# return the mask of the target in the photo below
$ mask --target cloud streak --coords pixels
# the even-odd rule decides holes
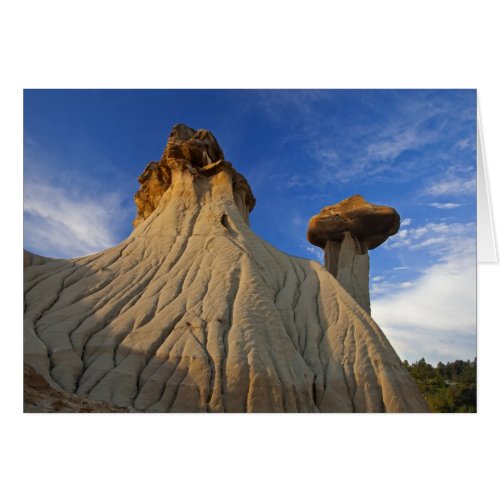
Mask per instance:
[[[476,246],[475,232],[476,228],[475,223],[429,223],[420,227],[405,229],[392,238],[386,245],[386,250],[403,249],[408,252],[428,252],[433,258],[434,263],[426,267],[411,281],[398,282],[383,278],[372,284],[372,315],[384,331],[395,348],[402,358],[414,361],[424,356],[430,362],[434,364],[440,361],[451,361],[457,359],[471,359],[475,356],[476,340]]]
[[[411,361],[419,359],[425,354],[426,360],[434,364],[440,361],[449,361],[457,359],[473,359],[476,354],[476,301],[475,288],[476,280],[474,252],[470,248],[466,255],[451,254],[442,261],[426,269],[420,278],[408,288],[402,287],[391,290],[383,296],[372,301],[372,315],[383,330],[400,356]]]
[[[436,202],[434,203],[430,203],[429,205],[435,208],[442,209],[452,209],[457,208],[461,206],[461,204],[448,202],[449,203],[440,203]]]
[[[436,255],[445,256],[457,249],[464,248],[475,248],[476,234],[476,227],[475,223],[429,223],[419,227],[406,229],[402,230],[394,236],[384,245],[384,249],[389,250],[400,248],[405,248],[414,251],[427,246]]]
[[[341,91],[334,93],[323,91],[285,91],[263,94],[259,106],[273,121],[291,124],[287,145],[303,142],[307,144],[312,167],[306,175],[296,175],[284,186],[291,188],[306,186],[316,190],[350,182],[355,179],[359,183],[366,183],[381,176],[394,182],[408,181],[421,175],[425,169],[430,173],[436,170],[431,160],[436,161],[437,156],[432,148],[438,146],[441,164],[447,154],[446,164],[462,157],[476,141],[470,132],[476,129],[470,124],[476,119],[469,103],[454,99],[451,94],[431,92],[359,92],[355,94]],[[444,186],[435,185],[435,194],[445,194],[457,189],[456,185]],[[429,157],[421,152],[427,149],[433,151]],[[462,188],[469,194],[471,187],[467,184]],[[329,113],[321,112],[328,109]]]
[[[25,187],[24,205],[25,221],[24,231],[25,237],[25,248],[34,249],[50,257],[68,258],[93,253],[114,245],[119,241],[115,229],[117,219],[121,210],[119,197],[115,194],[108,195],[101,197],[82,194],[75,190],[69,191],[46,183],[32,182],[26,182]]]
[[[455,177],[445,180],[427,188],[426,193],[431,196],[467,195],[473,195],[476,191],[476,181],[475,176],[473,177],[465,178]]]

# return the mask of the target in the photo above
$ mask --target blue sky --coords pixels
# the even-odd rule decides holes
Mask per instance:
[[[323,207],[355,194],[362,194],[369,202],[393,206],[403,218],[399,234],[371,253],[371,282],[372,314],[403,359],[415,360],[424,357],[431,362],[473,358],[476,350],[475,289],[476,165],[476,92],[472,90],[372,90],[211,90],[71,91],[25,90],[24,98],[24,246],[33,252],[54,257],[71,257],[91,253],[116,244],[130,234],[135,211],[133,196],[138,187],[137,178],[149,161],[159,159],[172,126],[180,122],[195,128],[207,128],[214,133],[230,162],[247,177],[258,202],[251,216],[251,227],[260,236],[287,253],[322,261],[322,251],[308,244],[305,235],[309,218]]]

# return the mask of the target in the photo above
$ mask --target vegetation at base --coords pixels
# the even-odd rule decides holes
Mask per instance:
[[[420,390],[433,412],[446,413],[476,413],[476,361],[463,361],[459,360],[444,364],[439,362],[435,368],[423,359],[412,364],[405,360],[403,363],[418,385]]]

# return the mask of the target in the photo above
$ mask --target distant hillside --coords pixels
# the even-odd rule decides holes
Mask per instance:
[[[435,368],[423,359],[410,365],[407,360],[403,363],[419,386],[420,390],[433,412],[444,413],[476,413],[476,361],[463,361],[459,360],[444,364],[439,362]]]

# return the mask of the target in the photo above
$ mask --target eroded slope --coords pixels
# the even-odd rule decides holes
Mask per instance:
[[[139,224],[127,240],[113,248],[91,256],[30,266],[25,270],[25,360],[57,388],[115,405],[145,411],[224,411],[228,412],[283,411],[302,412],[427,411],[426,404],[381,330],[323,267],[314,262],[285,255],[256,236],[247,225],[249,208],[247,186],[227,161],[219,161],[191,169],[177,159],[170,162],[170,183],[156,209]]]

